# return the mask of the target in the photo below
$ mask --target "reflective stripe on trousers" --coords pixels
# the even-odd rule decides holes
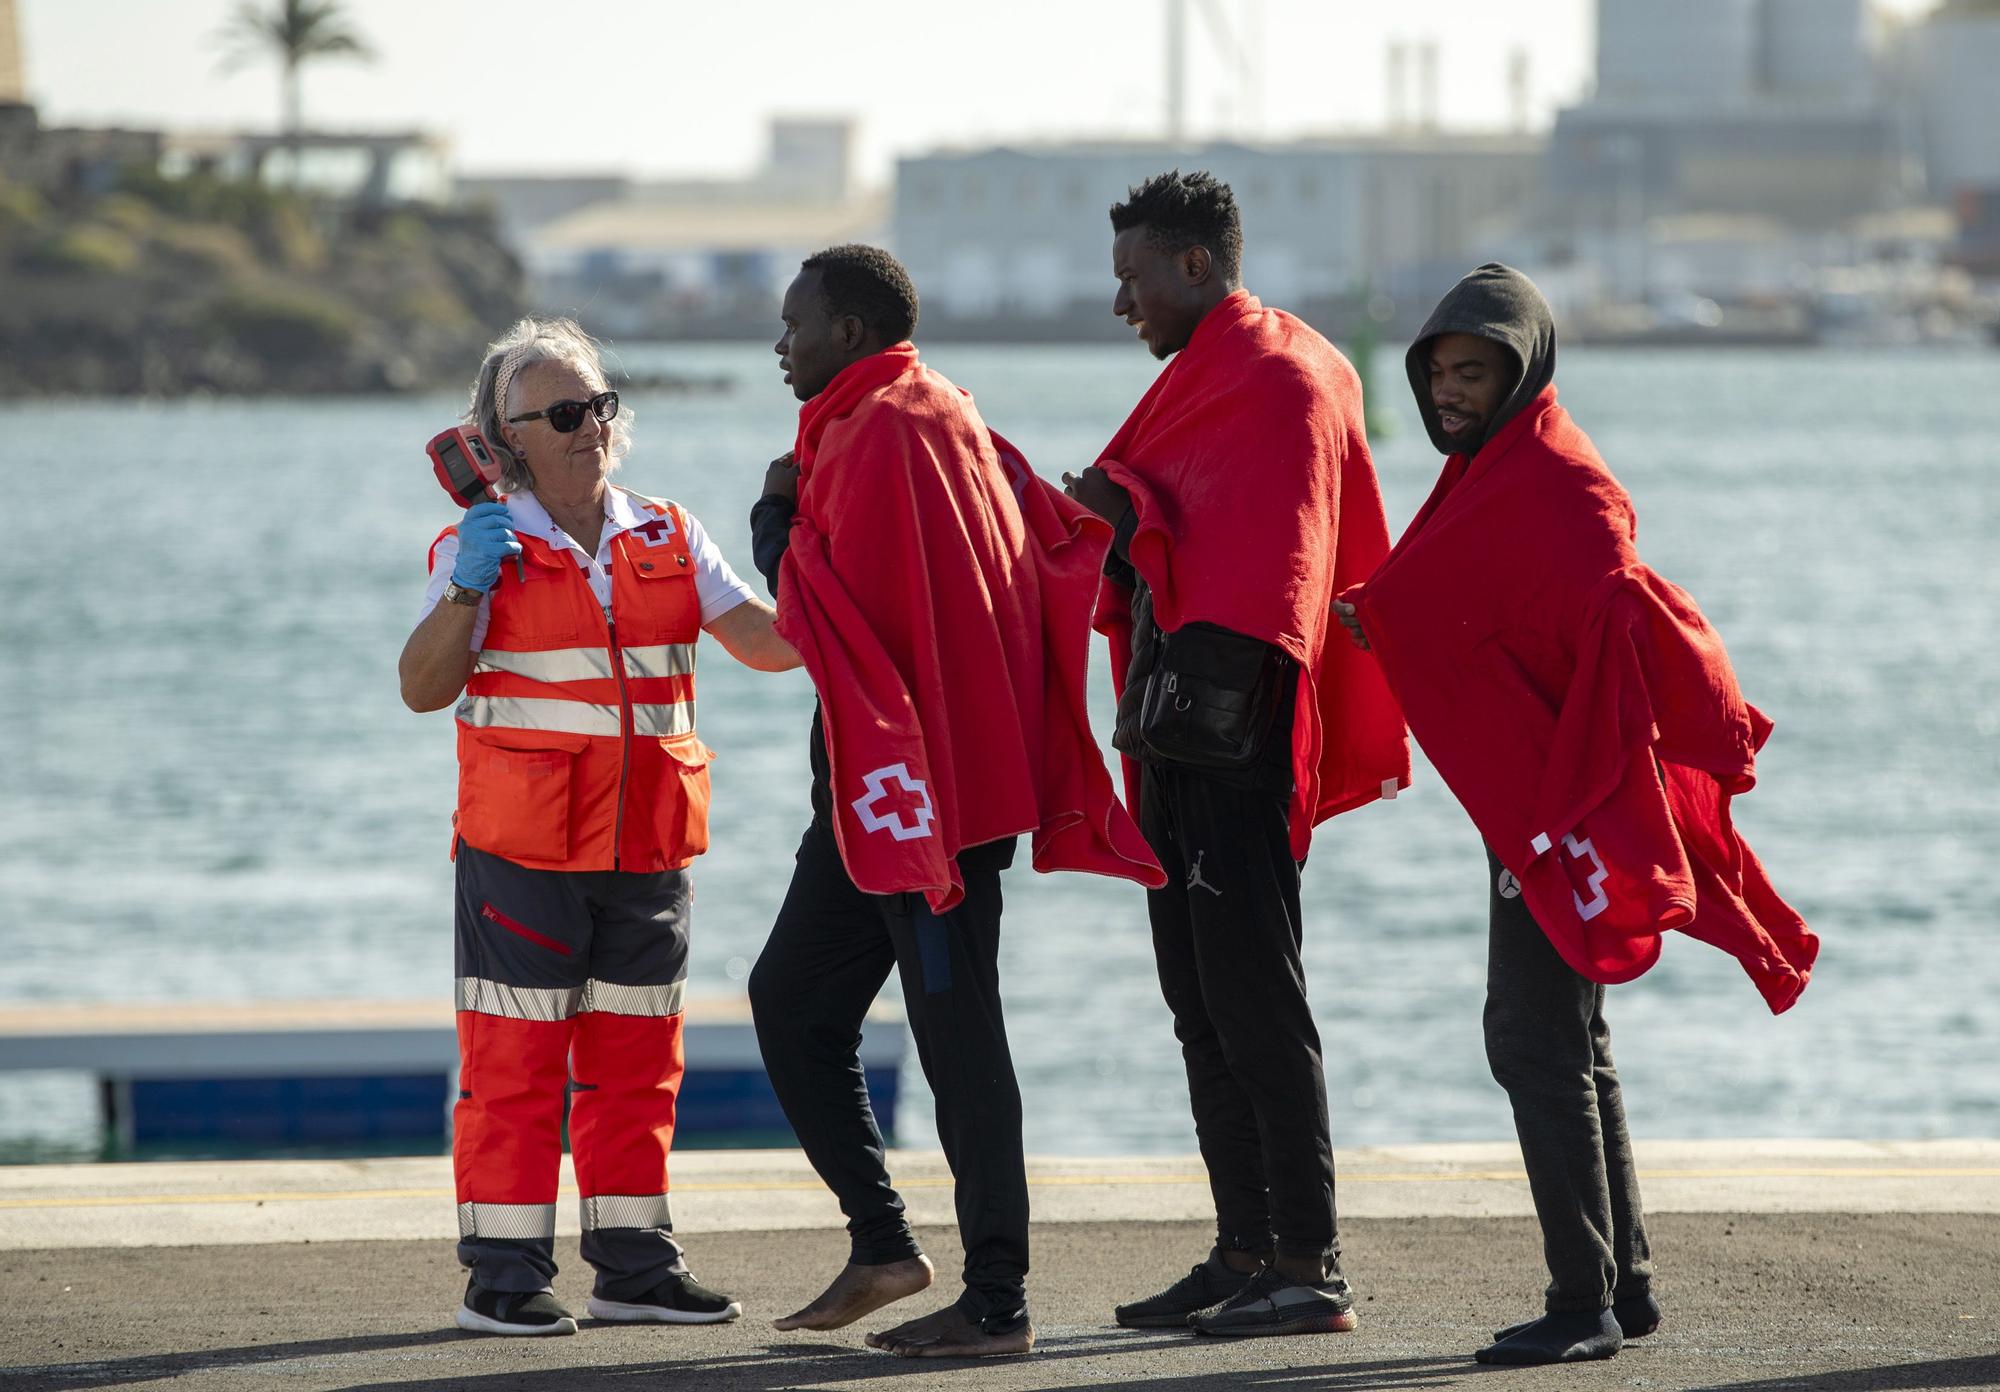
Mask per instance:
[[[556,1204],[504,1204],[468,1202],[457,1205],[460,1238],[478,1237],[502,1240],[530,1240],[554,1237]],[[613,1195],[579,1196],[580,1229],[585,1232],[613,1228],[672,1228],[669,1196],[663,1193],[652,1195]]]
[[[553,1237],[555,1230],[555,1204],[517,1204],[462,1202],[457,1205],[460,1238],[480,1237],[493,1239],[525,1241]]]
[[[669,1196],[662,1193],[654,1195],[600,1195],[579,1197],[580,1228],[585,1232],[618,1228],[672,1228]]]
[[[458,977],[455,984],[456,1009],[513,1019],[549,1022],[566,1020],[587,1012],[656,1018],[676,1017],[684,1010],[685,980],[664,985],[627,985],[590,978],[581,987],[561,988],[520,987],[476,977]]]

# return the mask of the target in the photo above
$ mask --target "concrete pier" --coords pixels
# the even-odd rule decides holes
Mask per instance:
[[[1479,1369],[1468,1355],[1498,1325],[1536,1312],[1545,1278],[1517,1152],[1509,1144],[1394,1147],[1338,1153],[1346,1269],[1357,1289],[1362,1328],[1350,1335],[1230,1342],[1114,1328],[1111,1306],[1169,1282],[1206,1251],[1207,1194],[1193,1157],[1031,1159],[1038,1353],[1002,1364],[905,1363],[864,1349],[860,1336],[949,1299],[960,1254],[952,1230],[949,1178],[938,1155],[899,1151],[891,1163],[941,1275],[935,1290],[841,1332],[776,1335],[767,1321],[805,1302],[845,1257],[834,1203],[794,1152],[692,1152],[675,1157],[675,1217],[699,1275],[745,1301],[741,1323],[705,1328],[586,1327],[573,1339],[503,1340],[460,1334],[448,1322],[464,1281],[452,1258],[452,1187],[446,1160],[0,1167],[0,1387],[559,1389],[596,1386],[766,1389],[890,1385],[992,1388],[1450,1388],[1491,1377],[1583,1388],[1968,1388],[2000,1385],[2000,1142],[1728,1142],[1640,1146],[1667,1324],[1608,1363],[1541,1373]],[[574,1205],[563,1203],[558,1293],[580,1311],[590,1278],[574,1251]]]

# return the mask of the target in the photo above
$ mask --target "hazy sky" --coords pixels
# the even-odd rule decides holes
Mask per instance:
[[[621,170],[645,175],[743,171],[757,162],[769,113],[858,116],[865,169],[876,178],[897,154],[956,144],[1077,135],[1152,135],[1164,126],[1164,0],[1012,0],[1008,4],[894,0],[571,0],[349,0],[349,13],[380,54],[372,65],[332,59],[305,77],[307,120],[335,127],[426,128],[450,134],[467,172]],[[1212,0],[1261,57],[1262,78],[1244,98],[1226,57],[1195,23],[1189,112],[1195,132],[1267,136],[1379,126],[1387,110],[1385,48],[1393,39],[1439,43],[1442,124],[1459,129],[1504,127],[1510,112],[1505,68],[1512,48],[1526,50],[1535,122],[1589,87],[1592,37],[1591,0]],[[276,122],[277,77],[269,64],[221,75],[214,36],[238,0],[19,0],[30,94],[51,122],[252,129]],[[1925,0],[1888,0],[1907,11]]]

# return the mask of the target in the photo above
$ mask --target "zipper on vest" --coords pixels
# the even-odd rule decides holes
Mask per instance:
[[[613,871],[619,870],[622,853],[623,821],[630,761],[633,715],[627,690],[621,650],[611,608],[605,605],[603,612],[608,636],[610,657],[620,696],[621,760],[616,802]]]

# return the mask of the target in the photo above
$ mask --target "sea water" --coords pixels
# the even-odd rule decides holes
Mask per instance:
[[[448,996],[452,972],[448,840],[455,781],[451,714],[412,715],[397,698],[396,656],[417,614],[429,541],[456,515],[432,479],[421,446],[462,404],[437,397],[163,402],[63,400],[0,409],[0,1002]],[[1557,375],[1567,404],[1637,500],[1645,559],[1693,593],[1726,639],[1747,695],[1777,722],[1737,820],[1777,883],[1825,940],[1812,985],[1792,1012],[1773,1019],[1733,959],[1677,934],[1645,978],[1612,991],[1608,1010],[1635,1133],[1643,1136],[1994,1136],[2000,1124],[2000,652],[1995,555],[2000,355],[1967,352],[1635,352],[1567,352]],[[1480,1047],[1487,891],[1478,835],[1421,759],[1411,790],[1319,828],[1304,879],[1304,953],[1339,1145],[1500,1138],[1511,1124]],[[1163,1152],[1192,1149],[1184,1075],[1154,975],[1141,891],[1121,881],[1032,874],[1023,861],[1007,878],[1002,975],[1031,1153]],[[699,729],[715,750],[712,850],[696,866],[692,994],[740,994],[780,901],[807,809],[808,680],[751,673],[702,644]],[[708,394],[629,391],[637,442],[619,480],[689,506],[752,583],[746,517],[768,460],[791,444],[796,408],[767,350],[737,345],[627,350],[629,368],[720,379]],[[928,354],[1049,479],[1091,461],[1158,368],[1138,347],[944,347]],[[88,1158],[101,1150],[95,1091],[86,1077],[0,1074],[0,1159]],[[1373,442],[1393,533],[1408,521],[1438,471],[1395,356],[1384,354],[1370,390],[1396,428]],[[928,1097],[912,1055],[901,1141],[934,1144]],[[1092,694],[1104,733],[1111,700],[1100,654]]]

